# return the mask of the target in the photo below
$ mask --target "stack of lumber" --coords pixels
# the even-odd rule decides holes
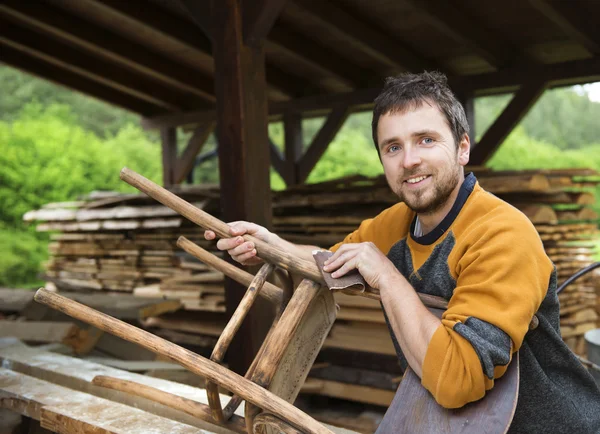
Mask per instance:
[[[215,245],[203,240],[203,231],[142,195],[106,195],[88,197],[69,207],[53,205],[26,215],[26,220],[39,222],[38,231],[59,231],[52,235],[52,256],[46,271],[47,277],[61,289],[80,287],[105,291],[129,291],[138,296],[176,298],[184,307],[185,311],[146,318],[143,323],[146,328],[183,346],[203,347],[213,344],[225,325],[222,276],[178,251],[174,243],[180,234],[213,252]],[[600,235],[597,225],[598,217],[591,207],[594,202],[592,190],[600,181],[599,173],[585,169],[496,172],[480,168],[473,168],[482,187],[519,208],[534,224],[550,257],[557,266],[560,283],[581,268],[592,263]],[[307,389],[317,394],[384,406],[401,373],[395,361],[395,353],[379,303],[367,299],[335,294],[341,311],[319,358],[322,367],[310,373]],[[373,216],[398,201],[383,178],[352,177],[316,184],[298,186],[273,194],[273,230],[290,241],[327,247],[340,241],[366,218]],[[597,272],[576,281],[561,294],[561,326],[565,340],[573,350],[584,356],[583,332],[599,325],[600,278]],[[218,190],[213,187],[192,186],[174,192],[219,218]],[[343,364],[346,359],[362,366],[360,374]],[[385,366],[376,368],[377,360],[386,360]],[[193,310],[205,311],[200,317]],[[364,387],[359,392],[354,386]]]
[[[206,248],[213,244],[205,242],[200,230],[168,208],[154,203],[152,199],[140,194],[94,193],[77,202],[48,204],[40,210],[30,211],[24,217],[24,221],[38,221],[37,231],[51,232],[49,248],[50,258],[45,267],[44,278],[61,290],[79,290],[132,293],[139,297],[169,298],[179,300],[185,310],[219,311],[224,312],[223,274],[210,271],[208,267],[196,261],[188,261],[176,246],[176,240],[182,234]],[[214,213],[218,207],[218,191],[213,187],[204,186],[175,192],[206,211]]]

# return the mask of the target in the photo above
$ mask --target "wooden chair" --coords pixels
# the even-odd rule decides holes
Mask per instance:
[[[336,318],[337,309],[332,295],[315,263],[303,261],[250,236],[244,238],[253,241],[259,254],[267,262],[255,277],[229,264],[182,237],[177,241],[179,247],[237,281],[248,286],[248,290],[222,333],[209,360],[145,331],[101,313],[43,288],[36,293],[35,300],[82,321],[172,359],[193,372],[207,379],[208,406],[128,381],[105,377],[94,378],[95,384],[142,396],[183,411],[201,419],[240,433],[278,432],[291,433],[329,433],[333,432],[292,405]],[[506,373],[484,399],[453,411],[443,409],[421,385],[418,377],[408,368],[377,433],[503,433],[507,431],[515,409],[518,390],[518,355],[515,355]],[[244,378],[220,365],[224,354],[253,303],[260,296],[270,301],[276,312],[274,323]],[[121,172],[122,179],[206,229],[210,229],[222,237],[229,236],[227,225],[136,173],[125,168]],[[300,274],[305,278],[292,294],[291,283],[283,279],[283,289],[266,281],[272,273],[284,274],[281,270]],[[446,305],[445,300],[436,297],[420,295],[422,301],[440,317]],[[218,387],[231,391],[234,395],[223,409],[219,398]],[[358,294],[375,299],[379,296],[374,288],[364,287]],[[235,410],[245,400],[244,417],[237,415]]]

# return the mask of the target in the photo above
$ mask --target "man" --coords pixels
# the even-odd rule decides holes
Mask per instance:
[[[403,74],[388,80],[375,102],[372,127],[373,137],[388,183],[401,201],[374,218],[364,221],[358,229],[332,248],[336,253],[327,261],[325,270],[337,278],[356,268],[371,287],[379,289],[386,318],[400,359],[405,359],[438,403],[447,408],[457,408],[481,398],[505,372],[514,352],[520,351],[520,385],[518,402],[510,433],[600,433],[600,390],[560,337],[556,270],[546,254],[534,226],[521,212],[482,189],[472,173],[465,176],[463,168],[469,161],[470,139],[464,110],[447,86],[445,77],[440,73]],[[261,262],[252,243],[244,241],[241,235],[248,233],[306,259],[312,259],[313,246],[293,245],[262,227],[246,222],[230,223],[232,238],[218,240],[217,248],[228,251],[236,261],[248,265]],[[417,296],[417,291],[449,299],[448,307],[441,320],[430,313]],[[529,324],[535,314],[539,320],[539,326],[529,331]],[[205,238],[214,240],[214,233],[206,231]]]

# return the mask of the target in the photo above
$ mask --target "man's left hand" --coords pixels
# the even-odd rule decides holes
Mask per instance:
[[[369,286],[379,289],[389,277],[400,274],[390,260],[371,242],[344,244],[324,263],[324,270],[332,273],[332,278],[338,278],[343,276],[353,269],[357,269]]]

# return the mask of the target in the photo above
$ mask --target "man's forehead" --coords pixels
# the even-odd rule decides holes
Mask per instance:
[[[415,122],[422,121],[428,123],[432,127],[436,125],[443,125],[448,126],[448,123],[444,114],[436,104],[423,104],[409,108],[407,107],[402,110],[391,110],[380,117],[378,128],[383,124],[389,127],[394,124],[399,126],[401,125],[405,128],[412,129],[411,126],[416,127]]]

